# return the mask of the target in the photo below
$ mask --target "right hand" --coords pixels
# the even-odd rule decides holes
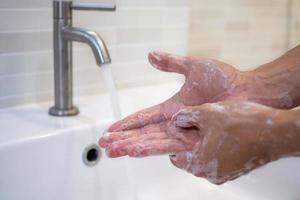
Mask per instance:
[[[175,154],[170,156],[170,160],[174,165],[191,173],[196,176],[203,177],[216,184],[221,184],[229,180],[232,180],[258,167],[278,158],[282,155],[286,155],[289,149],[282,141],[288,140],[292,136],[285,133],[293,127],[286,129],[278,135],[275,130],[282,128],[279,113],[284,112],[279,110],[254,103],[233,101],[229,102],[210,103],[199,106],[190,107],[179,112],[173,117],[173,121],[180,130],[179,132],[187,133],[197,130],[201,140],[194,147],[192,151]]]

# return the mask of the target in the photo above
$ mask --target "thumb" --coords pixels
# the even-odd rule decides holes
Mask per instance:
[[[157,51],[153,51],[148,54],[148,59],[151,64],[156,68],[163,71],[170,72],[174,72],[186,75],[188,71],[188,67],[186,61],[187,60],[185,57],[173,55],[166,53]]]
[[[187,108],[179,110],[176,114],[174,114],[171,120],[172,122],[175,126],[183,128],[198,127],[198,125],[200,118],[200,111],[195,111],[191,109],[193,108]]]
[[[182,152],[172,155],[169,156],[171,163],[178,168],[183,169],[187,169],[190,161],[191,161],[192,157],[192,152],[190,151],[186,151],[188,152]]]

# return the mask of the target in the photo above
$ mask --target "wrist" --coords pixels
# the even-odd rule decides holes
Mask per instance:
[[[244,89],[245,95],[248,101],[259,103],[264,105],[276,108],[292,108],[294,105],[292,97],[289,94],[289,85],[285,84],[283,80],[287,78],[283,75],[271,74],[269,70],[263,70],[259,69],[247,72],[243,72],[244,80]]]

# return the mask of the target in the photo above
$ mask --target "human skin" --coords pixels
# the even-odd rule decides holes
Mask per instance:
[[[176,166],[181,166],[180,161],[190,159],[191,155],[197,157],[196,150],[204,137],[197,128],[189,128],[189,131],[183,131],[178,129],[171,120],[180,109],[190,108],[194,106],[199,106],[203,104],[224,101],[238,102],[243,101],[250,101],[255,102],[276,108],[287,109],[297,106],[300,102],[300,82],[298,77],[300,77],[300,47],[298,46],[272,62],[258,67],[255,71],[241,72],[231,65],[215,60],[207,58],[185,57],[176,56],[160,52],[153,52],[149,54],[149,60],[152,65],[160,70],[180,73],[184,75],[186,79],[185,83],[178,93],[166,101],[158,105],[143,110],[133,114],[117,122],[110,127],[108,131],[99,141],[100,146],[106,148],[107,155],[111,157],[117,157],[127,155],[134,157],[138,157],[162,154],[171,154],[172,163]],[[231,156],[225,159],[232,160]],[[256,128],[255,124],[252,128]],[[223,183],[221,181],[215,183]]]
[[[170,156],[171,162],[176,166],[200,177],[204,177],[214,184],[221,184],[229,180],[232,180],[250,171],[271,161],[288,156],[299,155],[300,151],[300,112],[293,110],[280,110],[250,102],[229,101],[229,102],[208,103],[199,106],[195,106],[183,109],[173,116],[172,120],[179,132],[188,133],[195,130],[200,136],[200,141],[196,144],[191,152],[178,153]]]

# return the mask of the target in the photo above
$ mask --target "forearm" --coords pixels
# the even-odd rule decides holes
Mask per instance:
[[[246,90],[248,100],[250,101],[259,103],[273,107],[286,109],[287,108],[292,108],[300,105],[300,46],[298,46],[293,49],[289,51],[282,56],[270,63],[268,63],[259,67],[255,70],[250,72],[246,72],[247,83],[244,89]]]

